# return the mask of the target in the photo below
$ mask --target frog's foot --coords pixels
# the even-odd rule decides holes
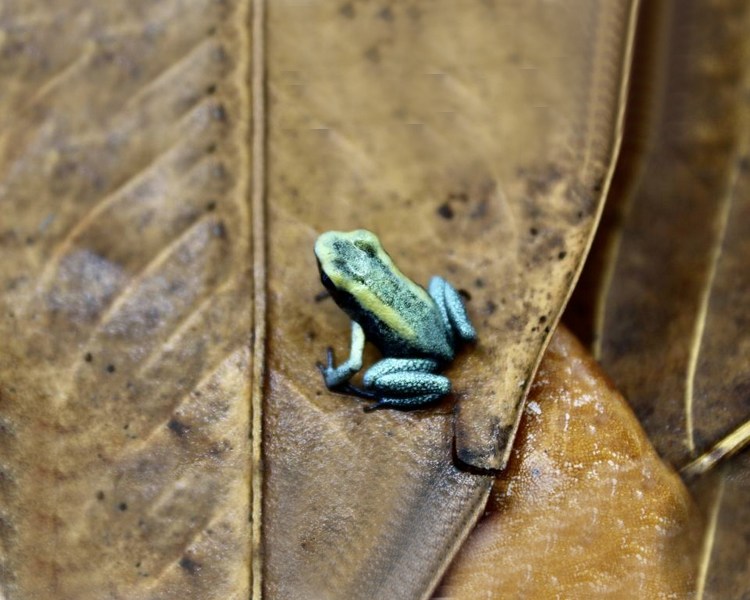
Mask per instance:
[[[363,330],[356,322],[352,321],[350,357],[336,368],[333,350],[330,346],[327,350],[327,364],[318,363],[317,365],[323,376],[326,387],[330,390],[342,393],[351,393],[348,380],[362,368],[362,356],[365,340],[365,336]]]
[[[348,393],[349,384],[348,381],[359,369],[352,365],[347,361],[336,367],[335,362],[333,349],[329,347],[327,350],[327,359],[326,364],[317,363],[317,366],[323,376],[324,382],[326,386],[329,390],[341,393]]]
[[[462,298],[453,286],[440,276],[434,276],[429,283],[428,292],[437,305],[447,330],[458,336],[461,341],[474,341],[477,336],[476,332],[468,317]]]
[[[380,361],[368,370],[363,377],[364,391],[379,401],[367,410],[388,407],[415,408],[433,402],[450,392],[451,387],[450,380],[446,377],[435,373],[439,367],[436,361],[428,359],[412,359],[388,358]]]

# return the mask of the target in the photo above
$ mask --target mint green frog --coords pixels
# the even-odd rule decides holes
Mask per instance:
[[[350,356],[346,361],[335,367],[332,348],[328,349],[326,365],[319,364],[327,389],[377,401],[367,411],[388,407],[413,408],[432,403],[450,392],[450,380],[437,372],[453,359],[460,343],[476,340],[476,332],[468,317],[461,297],[455,289],[441,277],[433,276],[426,291],[408,278],[397,268],[374,234],[366,230],[357,230],[350,232],[328,231],[316,240],[315,250],[322,282],[338,306],[348,314],[352,321]],[[350,380],[362,367],[362,357],[365,340],[371,341],[381,352],[382,358],[364,373],[362,388],[351,385]]]

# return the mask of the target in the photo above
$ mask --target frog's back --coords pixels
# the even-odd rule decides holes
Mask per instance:
[[[384,286],[378,289],[384,291],[389,310],[369,310],[367,305],[349,315],[363,327],[367,337],[380,351],[384,356],[411,358],[431,358],[445,363],[453,358],[454,353],[437,307],[432,299],[423,288],[405,278],[392,286]]]
[[[320,237],[316,250],[319,260],[325,262],[330,279],[324,282],[338,304],[364,329],[366,336],[386,357],[427,357],[443,362],[453,359],[454,352],[437,306],[427,292],[404,275],[395,265],[374,234],[363,230],[348,233],[331,232],[331,238]]]

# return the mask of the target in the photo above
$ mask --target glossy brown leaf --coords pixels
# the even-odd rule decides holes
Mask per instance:
[[[2,537],[0,595],[9,598],[226,598],[247,596],[249,555],[248,500],[249,289],[247,180],[241,148],[249,128],[243,66],[246,54],[245,7],[232,3],[163,1],[103,2],[9,0],[0,9],[0,375]]]
[[[658,451],[685,473],[708,520],[697,587],[699,598],[734,598],[750,592],[750,573],[745,558],[750,552],[750,523],[742,507],[747,504],[747,458],[739,455],[715,474],[708,473],[721,461],[740,452],[750,439],[750,247],[746,229],[750,218],[750,70],[748,66],[750,8],[745,1],[649,3],[643,14],[637,47],[621,163],[614,177],[611,202],[591,254],[604,258],[584,273],[572,315],[581,315],[586,299],[597,316],[593,336],[603,364],[630,401]]]
[[[695,559],[701,524],[698,512],[678,475],[662,463],[627,404],[572,335],[560,327],[548,347],[531,390],[508,470],[496,480],[485,515],[468,539],[435,596],[441,598],[688,598],[692,590],[696,574]]]

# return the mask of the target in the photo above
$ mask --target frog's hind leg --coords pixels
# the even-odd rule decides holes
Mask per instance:
[[[451,386],[450,381],[447,377],[435,373],[440,366],[436,361],[428,359],[385,358],[374,365],[363,376],[364,392],[377,399],[377,404],[367,410],[386,407],[414,408],[433,402],[450,392]]]
[[[401,397],[382,397],[374,404],[364,408],[365,413],[385,408],[418,408],[434,402],[441,398],[443,394],[436,393],[434,394],[425,394],[417,396],[400,398]]]
[[[457,335],[461,341],[472,341],[476,339],[476,332],[468,317],[462,298],[453,286],[440,276],[434,276],[429,283],[428,292],[437,305],[447,330]]]
[[[439,365],[437,361],[431,359],[417,358],[413,359],[403,358],[383,358],[368,369],[363,376],[363,384],[367,387],[375,387],[378,380],[385,376],[397,373],[434,373],[439,369]]]

